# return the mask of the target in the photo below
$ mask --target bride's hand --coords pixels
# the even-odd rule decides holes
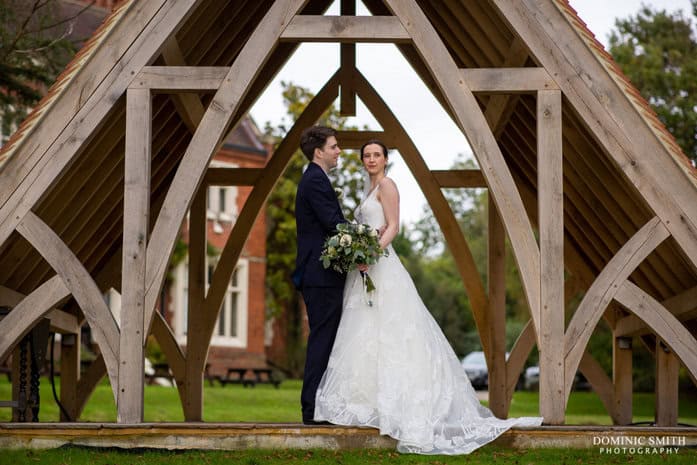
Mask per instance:
[[[384,225],[378,229],[378,237],[380,238],[383,234],[385,231],[387,227],[387,225]]]
[[[357,267],[358,270],[362,272],[366,272],[368,270],[369,266],[366,264],[358,264]]]

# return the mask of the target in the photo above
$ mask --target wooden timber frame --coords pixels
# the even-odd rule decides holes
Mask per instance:
[[[488,365],[490,406],[497,416],[506,417],[517,381],[534,346],[540,354],[540,413],[548,424],[561,424],[577,369],[589,380],[616,425],[632,423],[632,338],[636,338],[656,356],[657,424],[677,424],[677,378],[681,364],[697,380],[697,344],[693,322],[697,317],[697,176],[643,101],[588,35],[573,11],[561,0],[490,0],[481,2],[392,0],[365,0],[372,16],[356,16],[355,1],[341,1],[340,16],[322,16],[330,0],[223,1],[203,0],[125,1],[108,19],[47,98],[0,154],[0,305],[13,308],[0,323],[0,357],[5,359],[40,318],[49,317],[54,331],[63,333],[61,397],[71,419],[77,419],[97,383],[106,375],[112,386],[120,424],[143,423],[143,348],[150,333],[158,340],[171,366],[187,422],[203,420],[203,374],[210,343],[227,285],[257,215],[297,149],[301,131],[312,124],[338,99],[342,115],[354,115],[359,97],[384,130],[338,133],[340,146],[356,150],[366,139],[378,137],[400,152],[432,208],[463,281]],[[302,113],[263,169],[209,168],[210,160],[231,127],[237,123],[300,42],[340,42],[340,66]],[[467,138],[481,170],[432,170],[393,112],[356,66],[356,43],[394,43]],[[209,185],[254,187],[238,217],[207,289],[205,284],[206,194]],[[188,321],[185,352],[156,307],[179,230],[189,217]],[[467,242],[443,193],[444,188],[486,188],[489,195],[487,280],[483,282]],[[506,357],[506,297],[505,262],[508,248],[516,261],[531,317]],[[612,372],[609,376],[586,348],[601,319],[612,329]],[[100,354],[83,375],[79,368],[80,327],[87,323]],[[114,318],[101,296],[111,287],[123,294],[120,321]]]

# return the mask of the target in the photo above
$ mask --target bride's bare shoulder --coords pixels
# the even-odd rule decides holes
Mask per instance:
[[[384,177],[379,183],[380,187],[383,190],[388,189],[396,191],[398,191],[397,185],[396,185],[395,181],[388,177]]]

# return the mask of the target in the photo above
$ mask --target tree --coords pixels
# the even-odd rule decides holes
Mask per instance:
[[[0,134],[9,135],[27,114],[30,109],[38,102],[47,88],[56,78],[76,52],[76,46],[69,38],[74,23],[78,16],[93,4],[88,4],[76,14],[67,18],[61,18],[60,6],[58,0],[3,0],[0,4],[0,118],[2,122]]]
[[[285,172],[276,185],[267,202],[267,278],[266,276],[268,318],[279,317],[285,318],[287,348],[285,360],[273,360],[293,376],[299,376],[304,365],[305,343],[302,332],[302,327],[304,319],[300,309],[299,295],[291,282],[290,277],[294,269],[297,243],[294,210],[296,189],[307,160],[300,150],[294,153]],[[360,201],[363,180],[362,167],[357,153],[344,152],[340,159],[339,167],[330,174],[334,185],[342,190],[341,204],[345,209],[344,213],[348,220],[353,219],[353,211]],[[286,82],[282,82],[284,103],[291,121],[295,122],[314,96],[308,89]],[[318,123],[340,130],[357,129],[346,124],[346,118],[340,116],[338,110],[332,105],[319,119]],[[274,128],[267,125],[265,133],[280,142],[289,129],[282,125]]]
[[[691,18],[685,17],[682,11],[669,13],[664,10],[654,10],[647,6],[643,6],[636,15],[625,19],[619,19],[615,21],[616,30],[611,33],[609,44],[609,51],[625,73],[648,101],[668,130],[672,133],[683,150],[693,163],[697,162],[697,39],[694,32]],[[692,0],[693,16],[697,18],[697,0]]]

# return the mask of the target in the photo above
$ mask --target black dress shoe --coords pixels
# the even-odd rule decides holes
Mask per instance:
[[[306,425],[331,425],[333,424],[327,421],[316,421],[312,419],[303,419],[303,424]]]

